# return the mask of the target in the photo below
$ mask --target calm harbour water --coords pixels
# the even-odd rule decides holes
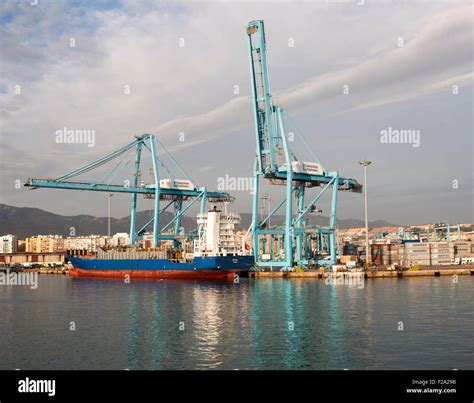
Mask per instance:
[[[39,286],[36,290],[25,286],[0,286],[0,369],[310,369],[474,369],[474,354],[472,343],[474,332],[474,276],[459,276],[457,284],[450,277],[437,277],[367,280],[362,290],[355,286],[329,285],[318,279],[241,279],[240,283],[184,281],[134,281],[128,285],[119,280],[71,279],[66,276],[43,275],[39,277]]]

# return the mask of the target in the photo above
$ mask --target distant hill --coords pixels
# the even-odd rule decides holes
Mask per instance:
[[[0,234],[14,234],[20,239],[29,236],[41,234],[56,234],[64,236],[70,236],[70,228],[74,226],[76,235],[106,234],[108,217],[96,217],[88,215],[64,216],[45,211],[37,208],[17,207],[0,204]],[[112,233],[129,231],[130,215],[119,219],[111,217],[111,225]],[[364,227],[363,220],[348,219],[337,221],[340,228]],[[140,227],[150,220],[153,214],[152,210],[137,212],[137,227]],[[187,216],[182,216],[182,226],[188,231],[196,227],[196,218]],[[327,225],[328,217],[309,215],[310,224]],[[251,214],[242,212],[242,226],[247,229],[251,222]],[[377,220],[369,223],[371,228],[382,226],[393,226],[395,225],[382,220]],[[272,224],[282,225],[284,220],[283,215],[275,215],[271,220]],[[171,220],[173,213],[165,212],[160,227]]]
[[[365,221],[356,219],[337,219],[337,225],[343,229],[361,227],[365,227]],[[329,218],[326,216],[311,214],[310,213],[307,217],[308,224],[312,225],[327,226],[329,222]],[[373,221],[369,221],[369,227],[371,228],[387,226],[398,226],[383,220],[375,220]],[[244,228],[248,228],[250,226],[252,215],[248,213],[241,213],[242,225]],[[284,215],[276,215],[272,216],[270,220],[272,225],[283,225],[284,221]]]
[[[74,227],[76,236],[95,234],[106,234],[108,226],[108,217],[96,217],[88,215],[65,216],[52,213],[36,208],[17,207],[0,204],[0,234],[6,234],[10,233],[15,235],[20,239],[28,236],[40,234],[56,234],[64,236],[70,236],[70,227]],[[111,229],[112,233],[123,232],[129,232],[130,228],[130,215],[119,219],[111,217]],[[151,219],[153,213],[152,209],[144,211],[137,212],[137,227],[139,228]],[[187,230],[195,228],[197,222],[193,217],[182,216],[182,226]],[[172,217],[172,213],[166,211],[163,215],[163,220],[160,224],[161,229]]]

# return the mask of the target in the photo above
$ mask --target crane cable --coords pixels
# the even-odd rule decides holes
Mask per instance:
[[[137,141],[134,141],[116,152],[108,155],[102,159],[95,162],[86,166],[80,168],[72,172],[62,176],[56,179],[58,182],[78,176],[90,171],[103,165],[123,154],[137,144]]]
[[[124,157],[117,163],[115,167],[113,167],[111,171],[105,176],[102,182],[103,183],[107,183],[107,180],[110,180],[110,182],[118,176],[118,174],[122,172],[130,163],[133,155],[129,154],[132,149],[129,149],[127,153],[125,153]],[[127,164],[122,165],[127,158],[129,160],[125,163]],[[120,167],[121,164],[122,166]]]

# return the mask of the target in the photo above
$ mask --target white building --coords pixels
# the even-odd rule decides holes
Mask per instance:
[[[130,238],[128,233],[115,233],[110,240],[110,246],[114,247],[130,245]]]
[[[83,250],[91,252],[97,252],[100,247],[106,246],[107,242],[107,237],[99,235],[89,235],[91,236],[86,236],[70,237],[66,238],[65,243],[65,250]]]
[[[7,235],[0,236],[0,253],[16,253],[17,251],[17,240],[16,236],[9,234]]]

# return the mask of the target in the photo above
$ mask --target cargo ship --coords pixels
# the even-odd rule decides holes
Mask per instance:
[[[95,256],[67,256],[72,266],[69,270],[69,276],[74,277],[128,278],[159,279],[206,279],[210,280],[233,279],[237,274],[244,275],[254,263],[254,257],[248,253],[249,248],[242,236],[241,243],[237,242],[234,226],[240,222],[240,216],[232,213],[228,214],[214,208],[206,213],[197,215],[198,235],[193,244],[193,252],[186,253],[182,248],[177,248],[170,244],[155,248],[142,249],[136,248],[100,249]]]

